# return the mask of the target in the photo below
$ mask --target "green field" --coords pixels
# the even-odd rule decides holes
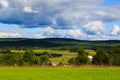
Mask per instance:
[[[104,68],[0,68],[0,80],[120,80],[120,68],[108,68],[110,69]]]
[[[58,54],[62,54],[62,57],[54,58],[50,58],[50,59],[52,62],[58,64],[56,63],[62,62],[64,64],[68,64],[68,60],[73,57],[76,57],[77,56],[77,52],[70,52],[67,50],[64,51],[58,50],[44,49],[34,49],[32,50],[36,53],[41,53],[45,52]],[[97,53],[95,51],[91,50],[84,50],[87,52],[92,55],[95,55]],[[26,51],[20,50],[10,50],[13,52],[19,53],[23,53]]]
[[[34,49],[32,50],[36,53],[49,52],[50,53],[63,54],[76,54],[76,52],[70,52],[66,50],[66,51],[55,50],[47,49]],[[11,50],[12,52],[23,53],[25,51],[21,50]]]

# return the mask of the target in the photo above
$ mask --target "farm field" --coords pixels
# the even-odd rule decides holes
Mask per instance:
[[[75,54],[77,52],[70,52],[66,50],[64,51],[60,50],[56,50],[46,49],[33,49],[34,52],[38,52],[39,53],[40,52],[41,53],[46,51],[52,53],[65,54]],[[95,55],[95,52],[92,50],[87,50],[85,51],[91,53],[91,55]],[[25,51],[22,50],[10,50],[13,52],[17,52],[20,53]]]
[[[77,56],[77,52],[70,52],[66,50],[66,51],[57,50],[45,49],[34,49],[32,50],[36,53],[41,53],[45,52],[58,54],[62,54],[62,57],[52,58],[49,59],[54,63],[57,64],[60,62],[62,62],[64,64],[68,64],[68,60],[73,57],[76,57]],[[84,50],[87,52],[92,55],[95,55],[97,53],[95,51],[91,50]],[[20,50],[10,50],[13,52],[19,53],[23,53],[26,51]]]
[[[108,68],[110,69],[104,68],[0,68],[0,79],[3,80],[120,80],[120,68]]]
[[[51,53],[55,53],[58,54],[56,53],[61,54],[76,54],[76,52],[63,51],[57,50],[45,49],[33,49],[34,52],[38,53],[47,52]],[[25,51],[22,50],[12,50],[10,51],[20,53]]]

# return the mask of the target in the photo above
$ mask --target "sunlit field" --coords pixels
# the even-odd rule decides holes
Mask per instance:
[[[55,63],[63,62],[61,63],[65,64],[68,64],[68,60],[73,57],[76,57],[77,56],[77,52],[71,52],[67,50],[64,51],[58,50],[44,49],[34,49],[32,50],[36,53],[41,53],[45,52],[58,54],[62,54],[62,57],[54,58],[50,58],[51,61]],[[92,55],[95,55],[97,53],[95,51],[91,50],[84,50],[87,52]],[[22,50],[10,50],[13,52],[19,53],[23,53],[26,51]]]
[[[120,80],[120,68],[108,68],[110,69],[104,68],[0,68],[0,79],[3,80]]]

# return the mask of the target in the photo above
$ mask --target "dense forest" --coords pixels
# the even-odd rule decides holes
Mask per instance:
[[[1,38],[0,41],[0,48],[14,48],[12,49],[16,48],[14,49],[27,48],[33,48],[31,49],[36,48],[49,48],[56,49],[60,49],[64,50],[65,49],[69,49],[81,46],[86,49],[95,49],[99,48],[108,49],[112,47],[113,46],[120,45],[120,41],[118,40],[114,40],[98,41],[93,41],[77,40],[73,39],[59,38],[51,38],[41,39],[37,39],[21,38]]]

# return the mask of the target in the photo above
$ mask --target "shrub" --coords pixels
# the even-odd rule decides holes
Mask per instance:
[[[98,49],[96,54],[93,58],[93,59],[92,63],[98,65],[108,65],[109,63],[109,58],[107,53],[102,49]]]
[[[90,61],[87,54],[83,49],[79,49],[78,54],[76,58],[70,58],[68,61],[69,64],[74,65],[72,64],[77,65],[85,65],[90,63]]]
[[[19,54],[2,54],[0,57],[0,64],[3,65],[11,65],[9,66],[14,65],[20,65],[19,62],[21,59],[21,55]]]
[[[50,62],[49,57],[48,55],[41,55],[39,59],[40,59],[40,64],[43,65],[44,65]]]
[[[68,62],[70,65],[74,65],[75,63],[75,58],[73,57],[69,59]]]
[[[37,59],[37,58],[34,52],[30,50],[28,51],[26,51],[23,56],[23,58],[24,64],[29,65],[33,65],[37,63],[35,63]]]

